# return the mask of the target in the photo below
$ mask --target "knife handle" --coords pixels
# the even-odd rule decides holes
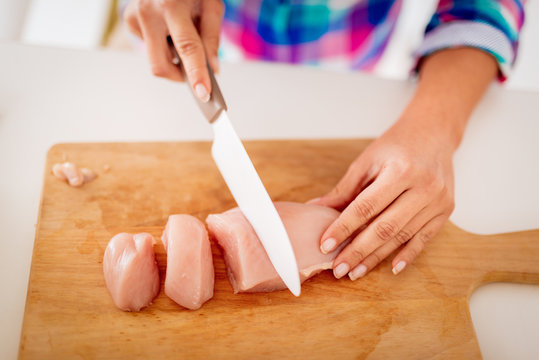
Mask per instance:
[[[188,86],[196,101],[198,106],[209,123],[213,123],[218,117],[223,110],[227,110],[227,107],[215,77],[212,69],[207,60],[206,59],[206,64],[211,82],[212,90],[208,102],[202,102],[194,92],[192,87],[189,83]],[[174,56],[173,62],[178,66],[186,82],[188,83],[186,72],[180,57],[177,52],[170,36],[168,36],[167,40]]]

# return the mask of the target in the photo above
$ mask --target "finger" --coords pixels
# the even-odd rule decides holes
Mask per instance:
[[[381,212],[389,205],[405,190],[406,186],[401,181],[395,181],[395,176],[393,170],[388,169],[377,177],[373,183],[360,193],[328,228],[323,235],[321,239],[321,251],[324,253],[329,253],[350,236],[355,230],[364,225]]]
[[[423,249],[426,243],[436,235],[447,220],[449,216],[447,215],[439,215],[426,224],[422,229],[418,231],[410,241],[406,245],[395,257],[392,262],[392,272],[396,275],[403,271],[403,270],[407,265],[411,264]]]
[[[131,1],[125,10],[123,15],[123,19],[129,31],[138,37],[142,39],[143,38],[141,29],[139,25],[137,16],[136,7],[136,1]]]
[[[148,57],[152,72],[156,76],[166,78],[177,81],[183,80],[180,70],[172,63],[173,56],[166,39],[167,35],[167,30],[156,10],[150,7],[145,7],[139,11],[138,16],[143,38],[145,43]]]
[[[210,99],[211,89],[211,85],[208,72],[206,65],[206,58],[203,45],[200,37],[191,17],[191,9],[189,3],[179,2],[167,1],[163,3],[165,20],[175,47],[183,64],[189,82],[192,87],[194,92],[201,101],[206,102]]]
[[[345,174],[331,191],[322,197],[310,200],[309,203],[331,207],[340,210],[344,209],[359,193],[368,182],[373,178],[369,178],[367,172],[370,163],[366,161],[361,161],[361,156],[350,165]]]
[[[351,280],[355,280],[364,276],[373,269],[393,252],[408,241],[428,222],[433,218],[433,213],[436,213],[436,208],[431,204],[422,210],[406,224],[392,240],[382,245],[364,259],[348,274]]]
[[[221,25],[224,12],[224,7],[221,0],[205,0],[202,4],[201,18],[200,23],[200,35],[203,43],[210,63],[214,72],[218,72],[219,68],[218,57],[219,42]]]
[[[343,249],[334,261],[334,273],[337,278],[341,277],[380,247],[393,239],[415,215],[428,205],[428,201],[426,195],[420,191],[406,191],[378,217],[366,227],[367,228],[354,238],[354,240]]]

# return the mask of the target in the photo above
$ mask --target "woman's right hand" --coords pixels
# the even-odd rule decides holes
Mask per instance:
[[[203,101],[208,101],[211,93],[211,83],[206,66],[206,55],[214,71],[218,71],[218,52],[220,28],[224,11],[224,6],[221,0],[131,0],[124,14],[124,19],[130,31],[139,37],[145,42],[150,65],[154,75],[177,81],[184,81],[183,77],[177,66],[172,63],[173,55],[167,43],[167,35],[171,36],[175,47],[185,68],[188,80],[196,95]]]

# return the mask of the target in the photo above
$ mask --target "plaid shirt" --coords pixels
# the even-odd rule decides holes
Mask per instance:
[[[225,14],[222,29],[222,44],[220,56],[231,59],[251,59],[295,63],[329,65],[336,64],[353,69],[370,70],[376,65],[388,43],[401,10],[403,0],[225,0]],[[518,46],[518,36],[524,20],[523,0],[441,0],[426,29],[424,41],[414,54],[416,60],[440,49],[462,46],[476,47],[493,55],[498,62],[501,80],[505,78],[515,60]]]

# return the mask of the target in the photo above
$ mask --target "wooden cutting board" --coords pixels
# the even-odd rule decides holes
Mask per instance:
[[[399,276],[391,275],[390,258],[363,279],[353,282],[346,278],[336,281],[329,271],[303,283],[301,298],[296,298],[286,291],[256,294],[233,294],[219,249],[213,245],[216,280],[214,298],[197,311],[186,310],[176,305],[161,292],[152,305],[138,313],[126,313],[115,308],[105,286],[102,270],[102,258],[109,239],[118,232],[149,232],[159,240],[169,214],[189,213],[203,220],[209,215],[236,206],[210,156],[210,144],[206,142],[184,143],[64,144],[54,146],[48,154],[19,353],[21,359],[92,359],[137,358],[174,359],[180,358],[225,359],[291,358],[296,359],[479,358],[480,354],[468,307],[468,297],[475,288],[486,282],[499,281],[539,283],[539,230],[489,236],[481,236],[468,233],[448,223],[412,265]],[[252,141],[245,145],[273,199],[303,202],[327,192],[344,173],[348,165],[368,144],[368,140],[327,140],[321,141]],[[72,188],[53,177],[49,170],[56,163],[66,159],[96,170],[100,177],[81,188]],[[166,257],[160,241],[155,248],[163,283]]]

